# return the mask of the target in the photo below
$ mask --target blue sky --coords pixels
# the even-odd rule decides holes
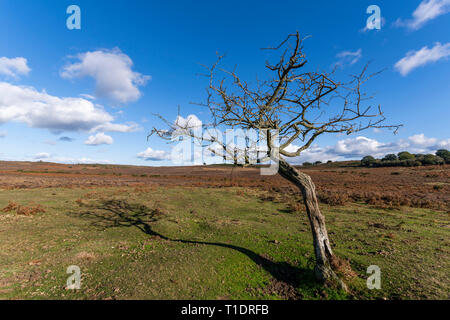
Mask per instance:
[[[259,48],[277,44],[295,30],[312,37],[304,42],[309,68],[330,71],[336,63],[341,63],[339,74],[357,73],[369,60],[373,71],[387,69],[370,83],[367,90],[376,94],[376,100],[382,107],[391,124],[405,124],[396,136],[388,131],[371,130],[352,136],[323,136],[297,161],[358,159],[367,154],[378,155],[405,150],[420,153],[434,152],[437,148],[450,148],[449,120],[450,116],[450,0],[365,1],[361,0],[337,1],[123,1],[1,0],[0,5],[0,160],[38,160],[62,162],[107,162],[121,164],[172,165],[167,156],[171,147],[157,138],[145,139],[151,128],[162,124],[153,114],[159,113],[172,120],[176,119],[179,105],[183,117],[194,115],[203,121],[207,121],[205,110],[189,103],[205,101],[206,80],[198,75],[202,70],[201,64],[212,64],[216,58],[216,51],[226,54],[225,66],[236,66],[241,77],[250,81],[264,74],[264,63],[268,55]],[[366,8],[375,4],[381,8],[382,30],[364,30],[368,16]],[[81,8],[81,30],[67,30],[67,7],[74,4]]]

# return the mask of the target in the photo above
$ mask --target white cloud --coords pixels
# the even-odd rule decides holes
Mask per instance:
[[[359,49],[353,52],[351,51],[344,51],[337,54],[336,57],[340,59],[339,60],[336,64],[336,65],[341,66],[348,65],[352,65],[358,62],[362,57],[362,49]]]
[[[196,115],[190,114],[192,115],[187,116],[187,118],[183,118],[182,116],[178,116],[176,120],[175,121],[176,126],[178,126],[184,128],[194,129],[198,129],[202,127],[202,122]]]
[[[153,149],[149,147],[144,151],[137,154],[138,158],[148,161],[155,161],[170,160],[171,158],[171,153],[169,152],[164,151],[160,150],[153,150]]]
[[[138,124],[131,122],[125,124],[121,124],[109,123],[109,122],[97,126],[92,129],[91,132],[95,132],[99,131],[106,132],[117,132],[126,133],[138,131],[142,129]]]
[[[28,66],[27,63],[27,59],[26,59],[22,57],[12,58],[0,57],[0,75],[5,75],[13,78],[17,78],[20,75],[24,75],[28,74],[31,70]]]
[[[422,133],[423,134],[419,134],[409,137],[409,139],[412,143],[416,145],[421,146],[427,147],[428,146],[432,146],[436,144],[437,140],[436,138],[428,138]]]
[[[187,118],[183,118],[182,116],[178,116],[176,120],[175,121],[175,127],[177,128],[173,134],[173,137],[188,135],[189,135],[190,132],[194,132],[198,131],[201,135],[202,122],[196,115],[190,114],[192,115],[187,116]]]
[[[3,138],[7,136],[7,132],[5,131],[0,131],[0,138]]]
[[[347,139],[338,141],[333,151],[341,155],[358,155],[372,152],[375,150],[379,151],[383,147],[382,143],[375,140],[360,136],[352,139]]]
[[[44,91],[40,92],[32,87],[17,86],[4,82],[0,82],[0,124],[12,121],[24,123],[31,127],[48,129],[56,132],[61,131],[99,131],[100,128],[104,131],[114,131],[127,132],[127,129],[132,130],[135,126],[122,125],[112,124],[114,118],[100,106],[82,98],[62,98],[50,95]]]
[[[400,60],[395,64],[395,68],[404,76],[405,76],[412,71],[417,68],[425,65],[431,63],[444,59],[450,56],[450,43],[443,45],[438,42],[431,49],[426,46],[417,51],[412,51],[408,52],[406,56]]]
[[[45,152],[40,153],[36,154],[33,158],[35,160],[45,160],[50,158],[50,154]]]
[[[96,146],[106,144],[110,145],[114,142],[113,138],[103,133],[98,133],[94,136],[89,136],[89,138],[83,143],[87,145]]]
[[[61,76],[68,79],[85,77],[88,76],[94,78],[96,82],[96,95],[99,97],[105,97],[119,103],[126,103],[136,101],[141,97],[141,93],[138,88],[146,83],[151,77],[132,71],[133,62],[130,57],[123,53],[118,48],[110,51],[104,50],[83,53],[78,55],[79,63],[70,64],[63,68],[61,72]]]
[[[398,19],[393,25],[401,27],[406,27],[412,30],[417,30],[424,26],[427,22],[447,13],[450,12],[450,0],[423,0],[415,10],[412,15],[414,18],[407,20]]]

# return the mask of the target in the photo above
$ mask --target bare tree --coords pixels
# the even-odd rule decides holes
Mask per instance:
[[[279,162],[278,172],[282,177],[296,185],[301,191],[312,231],[316,258],[315,274],[318,279],[324,282],[337,282],[346,287],[333,270],[336,259],[330,244],[324,217],[320,210],[314,184],[309,176],[288,163],[285,159],[299,156],[322,134],[351,134],[371,128],[389,128],[397,131],[400,126],[384,125],[385,118],[380,107],[369,105],[372,97],[362,92],[362,86],[376,74],[367,74],[368,65],[365,66],[360,74],[351,76],[348,82],[340,82],[335,79],[336,70],[329,72],[302,71],[308,63],[302,45],[304,40],[298,32],[289,35],[279,46],[264,49],[280,52],[280,58],[276,64],[265,62],[269,80],[257,80],[255,84],[251,85],[240,78],[235,71],[229,71],[219,68],[219,63],[224,56],[218,56],[217,62],[210,67],[205,67],[208,71],[206,75],[209,79],[206,102],[201,104],[209,109],[212,123],[203,126],[208,134],[198,135],[189,121],[171,123],[165,120],[170,129],[162,130],[154,128],[152,132],[165,139],[169,139],[176,133],[190,137],[204,146],[216,145],[210,151],[229,160],[246,164],[251,163],[249,154],[252,154],[258,164],[270,159]],[[220,128],[235,128],[256,130],[260,133],[259,138],[247,139],[245,145],[238,150],[238,146],[228,147],[216,134]],[[262,140],[265,148],[263,153],[257,146]]]

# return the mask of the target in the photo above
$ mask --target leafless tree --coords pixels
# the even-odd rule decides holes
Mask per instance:
[[[211,116],[211,123],[203,126],[208,134],[198,135],[189,121],[181,123],[165,121],[170,128],[163,130],[154,128],[151,134],[156,134],[162,138],[169,139],[175,133],[191,137],[204,146],[218,144],[220,148],[215,147],[210,149],[214,153],[234,162],[250,163],[249,153],[260,163],[271,159],[279,162],[278,172],[282,177],[296,185],[301,191],[312,231],[316,258],[315,274],[318,279],[325,282],[337,282],[345,286],[333,270],[336,258],[330,245],[324,217],[320,210],[315,190],[315,186],[310,177],[287,162],[285,158],[298,157],[320,136],[326,134],[352,134],[371,128],[388,128],[397,131],[400,126],[384,125],[385,118],[379,106],[372,106],[370,102],[372,98],[362,91],[362,86],[377,73],[368,75],[368,65],[365,66],[360,74],[351,76],[347,82],[336,81],[336,70],[329,72],[303,71],[307,63],[303,48],[303,40],[298,32],[289,35],[279,46],[264,49],[281,52],[277,64],[266,63],[265,67],[268,72],[268,80],[257,80],[253,86],[240,78],[235,71],[227,71],[218,66],[224,56],[218,56],[217,62],[210,67],[206,67],[209,83],[206,102],[201,104],[209,109]],[[251,129],[261,133],[257,139],[246,140],[245,146],[227,147],[215,133],[221,128],[238,128],[246,130]],[[264,140],[265,152],[260,152],[256,145]]]

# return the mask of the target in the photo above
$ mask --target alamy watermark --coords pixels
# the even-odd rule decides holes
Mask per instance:
[[[368,278],[366,283],[369,290],[377,289],[381,289],[381,270],[379,266],[375,265],[372,265],[367,268],[367,274],[371,274]]]
[[[67,19],[66,21],[66,25],[69,30],[80,30],[81,28],[81,10],[79,6],[75,5],[71,5],[67,7],[66,13],[70,15]]]
[[[67,278],[66,285],[66,289],[69,290],[79,290],[81,287],[81,271],[80,267],[75,265],[70,265],[67,269],[66,273],[71,275]]]
[[[375,5],[371,5],[367,8],[366,13],[372,15],[368,17],[366,24],[366,29],[369,30],[375,30],[373,29],[379,30],[381,29],[382,21],[381,14],[381,10],[379,6]]]
[[[237,165],[261,165],[260,170],[261,175],[275,175],[278,173],[280,156],[280,142],[278,130],[230,129],[222,132],[216,128],[212,129],[208,129],[203,127],[197,127],[177,130],[171,133],[171,141],[176,144],[172,148],[170,153],[166,159],[177,165],[196,165],[218,163],[233,163]]]

